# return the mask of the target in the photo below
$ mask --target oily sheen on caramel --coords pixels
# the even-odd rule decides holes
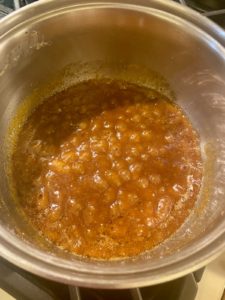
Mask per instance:
[[[12,178],[17,197],[22,207],[32,224],[46,238],[62,248],[79,255],[100,259],[107,259],[134,256],[159,244],[177,230],[186,219],[194,205],[201,186],[202,167],[198,136],[188,119],[178,106],[163,96],[146,88],[123,82],[102,80],[90,80],[71,87],[46,99],[31,113],[21,130],[12,157]]]

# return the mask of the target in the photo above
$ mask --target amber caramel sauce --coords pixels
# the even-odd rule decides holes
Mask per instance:
[[[13,151],[12,160],[12,179],[17,198],[21,206],[33,225],[45,237],[56,245],[75,254],[98,259],[107,259],[134,256],[152,248],[162,242],[172,234],[182,225],[194,206],[201,187],[202,167],[199,137],[187,117],[177,105],[158,93],[152,90],[122,81],[90,80],[75,85],[46,99],[34,109],[22,127]]]

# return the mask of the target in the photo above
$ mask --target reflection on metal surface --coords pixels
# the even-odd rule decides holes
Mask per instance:
[[[18,62],[19,60],[23,59],[28,55],[30,55],[33,51],[38,50],[39,50],[44,47],[50,45],[50,43],[46,41],[45,40],[44,36],[36,31],[28,31],[24,36],[20,43],[19,43],[10,49],[9,53],[7,55],[4,60],[0,61],[0,77],[4,75],[7,70],[14,67]]]

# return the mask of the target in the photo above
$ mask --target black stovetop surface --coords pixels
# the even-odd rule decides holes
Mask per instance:
[[[198,271],[167,283],[141,288],[137,288],[121,290],[106,290],[83,288],[74,287],[39,277],[21,269],[15,266],[1,258],[0,259],[0,288],[19,300],[194,300],[197,293],[198,283],[201,279],[204,269]]]

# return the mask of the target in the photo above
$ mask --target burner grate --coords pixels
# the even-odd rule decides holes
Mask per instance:
[[[7,15],[11,12],[14,11],[10,8],[5,6],[0,3],[0,19]]]
[[[219,0],[174,0],[174,1],[191,8],[201,13],[205,16],[208,17],[216,23],[225,29],[225,1]]]

